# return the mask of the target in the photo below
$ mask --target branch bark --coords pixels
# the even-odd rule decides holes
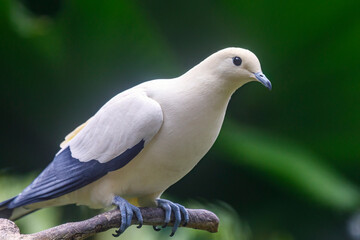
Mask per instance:
[[[92,218],[78,222],[72,222],[60,225],[37,233],[29,234],[20,234],[19,228],[10,220],[0,218],[0,239],[28,240],[37,239],[35,240],[62,239],[64,240],[69,239],[84,239],[97,233],[105,231],[112,228],[116,228],[120,227],[121,217],[119,210],[116,209],[111,211],[100,214]],[[218,230],[219,219],[215,214],[209,211],[201,209],[187,209],[189,213],[189,222],[186,227],[189,228],[204,230],[213,233],[217,232]],[[164,211],[159,208],[140,208],[144,221],[144,225],[149,225],[158,226],[163,225]],[[172,227],[174,220],[174,216],[172,215],[171,222],[167,225]],[[134,216],[131,224],[137,224],[137,220]]]

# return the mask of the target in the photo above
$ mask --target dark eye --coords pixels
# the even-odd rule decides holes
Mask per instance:
[[[239,57],[237,56],[233,58],[233,61],[234,65],[239,66],[241,65],[242,61],[243,60]]]

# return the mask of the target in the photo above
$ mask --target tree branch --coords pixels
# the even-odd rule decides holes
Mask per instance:
[[[20,234],[19,228],[10,220],[0,218],[0,239],[28,240],[35,239],[39,240],[46,239],[84,239],[97,233],[105,231],[112,228],[116,228],[120,227],[121,217],[119,210],[116,209],[111,211],[100,214],[92,218],[83,221],[66,223],[34,234]],[[219,219],[215,214],[209,211],[200,209],[187,209],[189,213],[189,222],[186,227],[196,229],[204,230],[213,233],[217,232],[218,230]],[[158,226],[163,225],[164,215],[164,211],[159,208],[140,208],[144,221],[144,225],[149,225]],[[167,225],[172,227],[174,220],[174,216],[172,215],[171,222]],[[134,216],[131,224],[137,224],[137,220]]]

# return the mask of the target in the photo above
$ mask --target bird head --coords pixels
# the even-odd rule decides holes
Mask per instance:
[[[203,61],[198,66],[202,68],[206,68],[209,73],[217,79],[220,79],[233,86],[237,88],[243,85],[248,82],[253,81],[258,81],[270,90],[272,87],[271,83],[267,78],[262,72],[259,60],[258,59],[255,54],[248,50],[240,48],[226,48],[215,53],[210,56]]]

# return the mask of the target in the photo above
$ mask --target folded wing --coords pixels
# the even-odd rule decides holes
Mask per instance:
[[[136,156],[158,132],[163,122],[163,115],[160,105],[138,89],[131,92],[125,92],[116,96],[106,104],[74,134],[66,141],[62,144],[62,148],[56,155],[54,159],[44,171],[20,194],[11,201],[6,207],[13,208],[51,199],[58,197],[76,190],[89,184],[97,180],[109,172],[114,171],[124,166],[136,157]]]

